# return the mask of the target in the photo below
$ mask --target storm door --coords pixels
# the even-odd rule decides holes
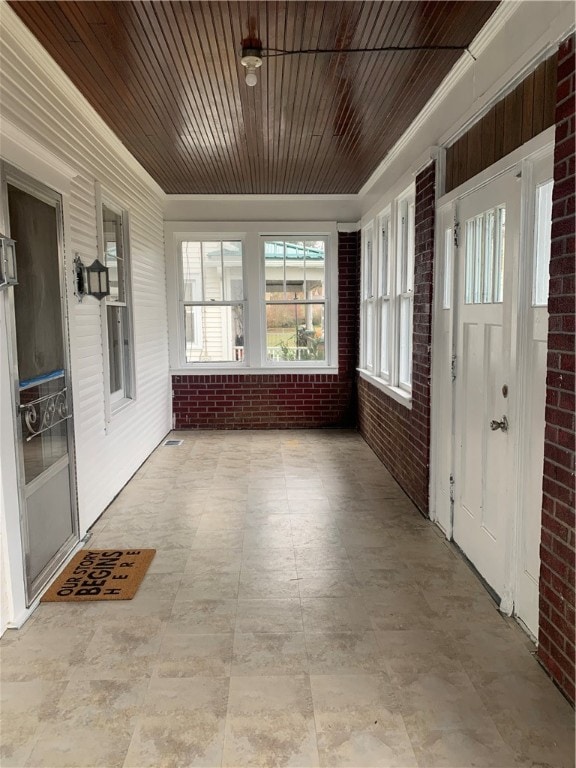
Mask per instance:
[[[72,413],[67,347],[65,288],[62,252],[62,205],[60,195],[32,181],[6,166],[1,169],[5,219],[9,226],[9,235],[16,241],[17,285],[11,288],[11,360],[14,384],[15,434],[19,457],[20,521],[25,560],[25,577],[27,605],[37,596],[78,541],[78,531],[74,476]]]

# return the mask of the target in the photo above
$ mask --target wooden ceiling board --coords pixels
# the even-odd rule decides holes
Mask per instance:
[[[10,5],[120,139],[167,193],[212,194],[356,194],[425,105],[462,53],[451,50],[384,52],[366,52],[367,48],[422,45],[468,46],[499,4],[490,0],[417,1],[393,0],[387,2],[224,0],[118,2],[13,0]],[[241,40],[249,35],[260,37],[265,49],[306,50],[361,48],[361,53],[303,53],[287,56],[266,56],[258,73],[258,85],[246,87],[240,59]]]

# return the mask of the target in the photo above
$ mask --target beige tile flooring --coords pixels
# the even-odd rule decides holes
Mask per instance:
[[[136,597],[128,603],[42,604],[20,631],[9,631],[1,641],[2,766],[132,768],[276,766],[489,767],[570,768],[574,763],[573,711],[535,661],[531,644],[513,621],[502,617],[476,578],[437,528],[422,518],[357,433],[329,431],[180,433],[182,447],[159,447],[94,527],[93,548],[156,547],[158,553]]]

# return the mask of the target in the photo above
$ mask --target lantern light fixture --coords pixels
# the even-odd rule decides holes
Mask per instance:
[[[18,281],[17,276],[16,265],[15,240],[0,233],[0,288],[5,288],[11,285],[16,285]]]
[[[104,298],[110,294],[109,268],[104,265],[96,258],[90,266],[85,266],[82,261],[79,254],[77,252],[74,263],[76,282],[76,294],[81,302],[85,295],[93,296],[99,300]]]

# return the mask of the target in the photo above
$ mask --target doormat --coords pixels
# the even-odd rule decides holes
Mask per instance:
[[[128,600],[133,598],[137,591],[155,554],[155,549],[129,550],[82,550],[75,555],[66,567],[58,576],[42,597],[40,602],[118,600]]]

